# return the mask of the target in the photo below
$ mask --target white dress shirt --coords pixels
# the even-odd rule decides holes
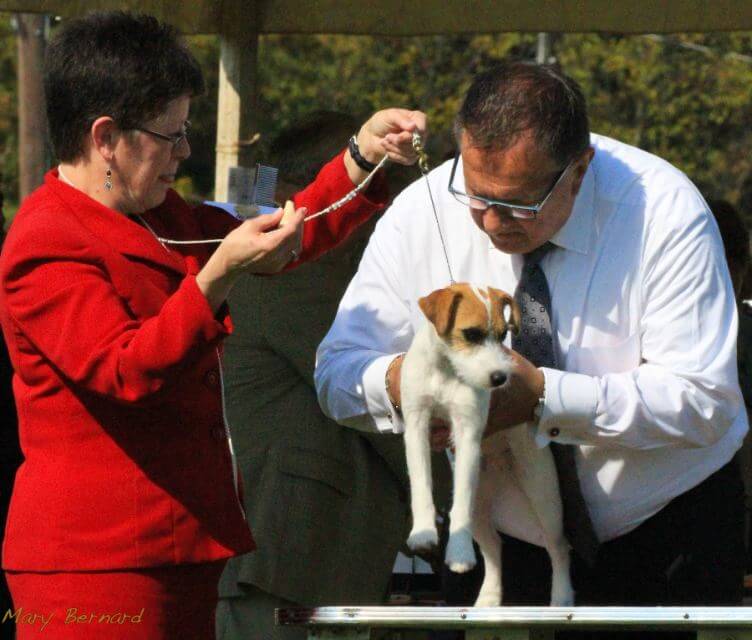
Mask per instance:
[[[737,378],[736,347],[737,325],[736,306],[718,228],[701,195],[683,173],[655,156],[603,136],[592,135],[595,153],[568,221],[552,239],[555,247],[541,262],[550,287],[557,369],[545,368],[545,407],[535,435],[541,447],[551,440],[577,445],[576,459],[582,490],[599,537],[603,542],[626,533],[727,463],[741,445],[748,426]],[[449,272],[423,178],[404,190],[379,222],[327,336],[319,347],[315,380],[324,412],[352,428],[400,431],[403,426],[393,413],[383,384],[386,368],[395,355],[408,349],[416,330],[425,321],[417,299],[449,284]],[[429,175],[454,279],[515,292],[523,259],[499,251],[447,189],[451,163],[444,163]],[[455,179],[462,189],[461,166]]]

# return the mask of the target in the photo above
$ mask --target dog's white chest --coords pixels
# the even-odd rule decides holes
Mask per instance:
[[[465,410],[485,422],[490,394],[482,390],[473,388],[462,382],[451,372],[441,369],[437,369],[430,373],[430,379],[426,381],[426,387],[427,394],[426,398],[427,406],[432,406],[436,415],[443,414],[439,417],[447,418],[449,411]]]

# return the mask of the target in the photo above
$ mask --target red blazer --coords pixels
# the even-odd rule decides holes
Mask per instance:
[[[195,282],[195,275],[215,245],[166,250],[147,229],[60,181],[53,170],[19,210],[0,257],[0,319],[14,367],[14,392],[18,406],[20,439],[25,460],[19,469],[11,502],[3,552],[3,567],[17,571],[56,571],[137,568],[215,560],[251,550],[254,543],[238,502],[222,414],[219,346],[231,328],[226,308],[214,316]],[[176,239],[222,237],[236,222],[225,213],[209,207],[190,208],[176,193],[170,191],[164,204],[144,215],[157,234]],[[383,204],[359,196],[340,211],[306,224],[301,263],[331,248]],[[314,183],[295,197],[296,204],[316,213],[352,188],[340,156],[325,167]],[[380,185],[372,185],[369,194],[381,198]]]

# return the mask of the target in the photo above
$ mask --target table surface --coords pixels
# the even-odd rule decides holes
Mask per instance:
[[[339,627],[356,625],[374,627],[455,627],[468,628],[489,626],[520,627],[594,627],[604,625],[611,627],[679,627],[687,629],[707,627],[720,628],[752,628],[752,607],[509,607],[487,608],[459,607],[345,607],[289,608],[277,610],[277,622],[282,625]]]

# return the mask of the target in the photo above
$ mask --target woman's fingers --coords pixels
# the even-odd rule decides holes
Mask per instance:
[[[275,229],[279,226],[284,214],[283,208],[278,208],[275,212],[270,214],[258,215],[245,221],[241,226],[251,229],[255,232],[263,232]]]

